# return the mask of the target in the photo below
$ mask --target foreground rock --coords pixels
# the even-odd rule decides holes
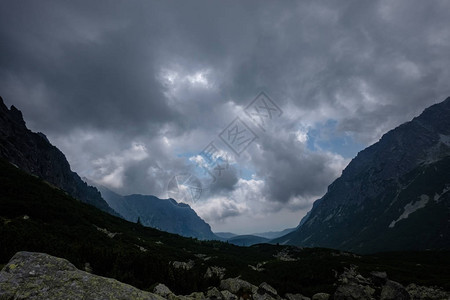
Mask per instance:
[[[77,269],[67,260],[40,253],[18,252],[0,272],[0,300],[25,299],[44,299],[48,300],[65,299],[113,300],[117,299],[164,300],[275,300],[315,300],[342,299],[349,300],[353,299],[382,300],[410,300],[450,300],[450,293],[435,287],[424,287],[411,284],[406,287],[397,282],[390,280],[385,272],[372,272],[367,279],[357,272],[357,266],[346,268],[338,278],[338,283],[333,295],[325,293],[316,293],[311,298],[298,294],[286,293],[284,297],[279,295],[276,289],[264,281],[258,287],[239,278],[229,278],[221,280],[219,287],[211,287],[204,293],[199,291],[186,295],[176,295],[166,286],[160,283],[155,286],[152,293],[142,291],[113,279],[97,276]]]
[[[441,300],[446,300],[450,299],[450,293],[444,291],[436,287],[424,287],[411,284],[406,287],[399,283],[388,279],[386,272],[372,272],[370,278],[366,278],[357,272],[357,266],[352,266],[346,269],[339,277],[339,284],[334,294],[333,299],[338,300],[366,299],[367,300],[377,299],[384,300]]]
[[[163,298],[157,295],[139,290],[129,285],[125,284],[113,279],[101,277],[79,270],[67,260],[40,253],[22,252],[18,252],[3,269],[0,273],[0,300],[7,299],[38,299],[57,300],[64,299],[68,300],[75,299],[118,299],[162,300]]]

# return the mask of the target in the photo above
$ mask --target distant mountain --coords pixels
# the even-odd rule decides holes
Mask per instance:
[[[297,227],[293,227],[295,228],[288,228],[281,231],[272,231],[268,232],[256,233],[250,235],[262,237],[269,239],[274,239],[285,235],[297,229]]]
[[[215,235],[221,238],[226,239],[228,239],[236,236],[238,235],[230,232],[214,232]]]
[[[326,194],[316,202],[301,226],[295,231],[272,241],[282,244],[290,244],[310,247],[319,246],[353,251],[361,253],[396,250],[414,250],[450,248],[450,97],[444,101],[427,108],[421,115],[385,134],[380,141],[360,152],[345,169],[340,177],[329,186]]]
[[[297,229],[299,227],[294,227],[296,228],[291,228],[285,229],[281,231],[274,231],[258,233],[254,233],[247,235],[239,235],[234,233],[228,232],[215,232],[214,234],[219,237],[223,240],[228,240],[235,237],[241,237],[245,236],[250,237],[250,236],[255,237],[261,237],[267,239],[274,239],[285,235]]]
[[[138,195],[137,194],[126,196],[122,196],[102,186],[98,186],[101,193],[104,198],[112,208],[124,217],[127,221],[135,222],[139,219],[142,225],[159,229],[167,232],[174,233],[187,237],[194,237],[200,239],[214,240],[219,238],[211,231],[211,227],[202,219],[195,212],[188,204],[178,203],[173,199],[160,199],[154,196]]]
[[[88,186],[75,172],[71,171],[70,166],[63,153],[57,148],[51,144],[43,133],[34,133],[27,128],[21,112],[17,108],[13,106],[9,110],[5,105],[2,98],[0,96],[0,158],[4,158],[26,172],[37,176],[47,181],[57,187],[63,190],[73,197],[81,201],[92,205],[106,212],[117,215],[102,198],[98,190],[92,186]]]
[[[270,241],[271,240],[263,237],[251,235],[239,235],[228,239],[226,239],[229,243],[240,246],[251,246],[257,244],[266,243]]]

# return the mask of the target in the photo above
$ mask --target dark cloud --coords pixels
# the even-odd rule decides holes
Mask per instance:
[[[330,119],[337,124],[332,130],[318,135],[345,135],[355,140],[355,144],[367,145],[379,139],[381,134],[418,114],[426,107],[450,96],[450,35],[448,14],[450,3],[442,1],[374,1],[368,2],[348,1],[324,1],[280,2],[266,1],[222,2],[201,1],[177,2],[42,1],[33,2],[4,1],[0,3],[0,93],[8,104],[13,104],[22,110],[28,124],[33,130],[45,132],[54,143],[66,153],[74,169],[81,174],[109,185],[122,193],[147,193],[165,197],[165,185],[175,173],[195,171],[194,165],[188,158],[199,153],[262,90],[268,92],[285,113],[274,128],[265,133],[258,131],[260,138],[233,164],[233,168],[210,191],[208,201],[197,206],[206,218],[223,220],[243,216],[242,220],[288,209],[304,212],[314,198],[320,196],[345,165],[349,157],[342,157],[336,148],[310,149],[307,145],[308,130],[322,130]],[[239,173],[237,169],[245,169],[246,177]]]

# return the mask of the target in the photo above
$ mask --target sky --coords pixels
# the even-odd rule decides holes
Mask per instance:
[[[0,94],[7,105],[13,105],[22,110],[29,129],[46,133],[51,142],[64,152],[74,171],[123,195],[141,193],[186,202],[217,232],[254,233],[295,227],[359,151],[379,140],[382,134],[421,113],[425,108],[450,96],[450,1],[444,1],[230,1],[8,1],[0,1]]]

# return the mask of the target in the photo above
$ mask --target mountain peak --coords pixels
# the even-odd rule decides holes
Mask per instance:
[[[10,109],[8,109],[4,102],[2,97],[0,97],[0,115],[9,120],[22,127],[26,127],[26,124],[24,120],[22,112],[13,105],[12,105]]]
[[[17,123],[23,126],[26,126],[26,124],[24,120],[22,112],[13,105],[12,105],[10,109],[10,115],[12,119],[13,120]]]
[[[192,208],[188,205],[183,203],[179,203],[175,200],[171,198],[167,199],[160,199],[155,196],[136,194],[126,196],[122,196],[114,192],[103,186],[97,185],[103,197],[111,207],[126,219],[131,222],[135,222],[139,219],[141,223],[145,226],[156,228],[165,231],[178,234],[184,236],[202,239],[218,239],[211,230],[210,225],[200,218]]]
[[[4,102],[2,97],[0,95],[0,111],[7,111],[8,109]]]
[[[429,248],[444,248],[450,246],[450,229],[448,225],[448,213],[450,206],[450,97],[445,100],[426,109],[417,117],[388,132],[376,143],[359,152],[342,173],[328,188],[327,193],[320,199],[316,201],[308,215],[296,231],[274,241],[276,242],[315,247],[327,247],[360,252],[367,252],[401,250],[421,250]]]
[[[29,173],[37,176],[47,181],[57,187],[65,191],[73,197],[81,201],[95,206],[103,210],[112,214],[117,215],[107,204],[102,198],[98,190],[87,185],[76,173],[71,171],[70,166],[64,154],[49,142],[46,136],[42,133],[34,133],[27,128],[21,111],[14,106],[8,109],[0,96],[0,157],[16,165],[21,169]]]

